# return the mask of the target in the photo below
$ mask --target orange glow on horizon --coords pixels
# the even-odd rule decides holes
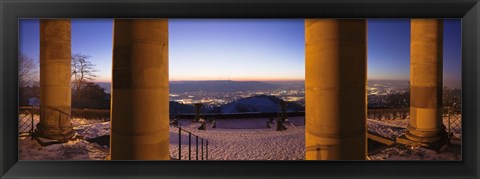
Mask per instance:
[[[198,78],[170,78],[169,82],[170,81],[221,81],[225,80],[238,81],[302,81],[305,79],[299,78],[280,78],[256,77],[248,77],[230,78],[200,78],[196,77]]]

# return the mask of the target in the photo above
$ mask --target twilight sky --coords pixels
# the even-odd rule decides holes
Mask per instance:
[[[169,54],[170,80],[289,80],[304,79],[304,19],[169,19]],[[368,79],[394,79],[405,80],[409,79],[410,28],[409,19],[369,19],[368,24]],[[98,81],[110,81],[111,77],[112,51],[112,19],[72,19],[72,53],[80,53],[91,56],[89,60],[96,65]],[[444,23],[444,85],[459,87],[461,78],[461,21],[457,19],[446,19]],[[39,57],[39,21],[35,19],[20,20],[19,48],[20,52],[38,61]]]

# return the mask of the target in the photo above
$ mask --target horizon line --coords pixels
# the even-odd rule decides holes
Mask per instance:
[[[174,82],[193,81],[237,81],[241,82],[250,81],[261,81],[259,82],[266,81],[273,81],[277,82],[286,81],[305,81],[305,79],[185,79],[177,80],[179,79],[175,79],[173,80],[169,80],[169,82]],[[367,79],[367,81],[381,81],[379,80],[388,81],[408,81],[411,79],[379,79],[373,78],[375,79]],[[111,80],[93,80],[94,83],[99,83],[106,82],[111,83]]]

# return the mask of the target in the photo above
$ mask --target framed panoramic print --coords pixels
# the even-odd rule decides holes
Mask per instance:
[[[120,177],[223,178],[279,178],[320,177],[372,178],[376,177],[421,178],[479,178],[479,136],[478,107],[480,8],[477,0],[453,1],[284,1],[280,0],[264,1],[73,1],[2,1],[0,5],[1,17],[1,118],[0,173],[3,178],[57,177],[62,178]]]

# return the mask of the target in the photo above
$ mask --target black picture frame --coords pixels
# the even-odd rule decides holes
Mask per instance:
[[[118,0],[41,0],[37,1],[25,0],[0,0],[0,104],[0,178],[89,178],[108,177],[117,178],[121,177],[188,178],[196,177],[211,178],[335,178],[427,178],[480,178],[479,106],[480,100],[479,78],[480,58],[480,4],[478,0],[313,0],[178,0],[145,0],[141,1],[129,0],[122,1]],[[18,76],[17,72],[18,42],[18,18],[167,18],[191,18],[462,18],[462,98],[463,128],[462,161],[18,161],[18,135],[17,131],[18,111]]]

